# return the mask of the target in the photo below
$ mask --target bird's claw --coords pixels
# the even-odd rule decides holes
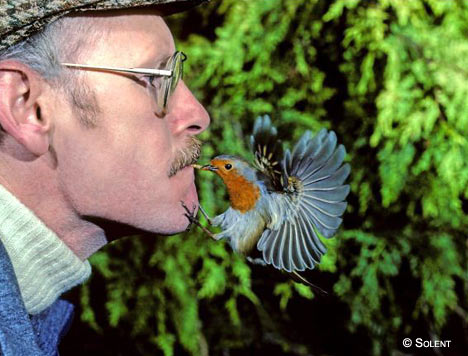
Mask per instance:
[[[184,209],[185,209],[186,213],[184,215],[186,216],[190,223],[190,225],[188,226],[186,231],[189,231],[192,224],[194,224],[201,228],[202,230],[212,238],[216,240],[218,240],[218,239],[214,233],[213,233],[200,223],[196,216],[194,212],[196,208],[195,204],[192,211],[191,212],[182,200],[181,204]]]
[[[194,213],[195,209],[196,209],[196,205],[194,205],[192,211],[189,210],[189,209],[183,201],[181,201],[181,204],[184,209],[186,212],[184,215],[186,216],[190,223],[186,230],[187,231],[189,231],[191,227],[192,224],[194,224],[198,223],[198,221]]]

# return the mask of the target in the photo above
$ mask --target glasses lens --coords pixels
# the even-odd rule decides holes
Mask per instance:
[[[162,89],[159,93],[159,104],[162,109],[163,113],[166,113],[168,100],[175,90],[179,81],[183,76],[183,63],[188,57],[182,52],[177,51],[171,58],[168,63],[167,69],[172,71],[171,77],[165,77],[163,82]]]

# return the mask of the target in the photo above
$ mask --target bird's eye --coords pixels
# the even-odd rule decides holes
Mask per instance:
[[[230,164],[226,164],[225,167],[226,170],[230,170],[232,167],[232,165]]]

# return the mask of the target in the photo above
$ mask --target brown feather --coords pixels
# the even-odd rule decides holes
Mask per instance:
[[[258,187],[239,174],[235,169],[229,170],[221,169],[224,165],[231,162],[224,160],[212,160],[211,164],[219,169],[214,172],[222,178],[227,188],[232,208],[244,213],[254,208],[256,203],[260,196],[260,191]]]

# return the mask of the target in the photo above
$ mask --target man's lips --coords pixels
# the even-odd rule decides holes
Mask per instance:
[[[193,175],[194,170],[192,166],[190,165],[188,165],[178,170],[171,178],[184,176],[189,174]],[[194,176],[193,177],[194,179]]]
[[[172,167],[169,173],[169,178],[170,178],[176,175],[180,172],[188,168],[192,168],[190,163],[188,163],[176,168]]]

